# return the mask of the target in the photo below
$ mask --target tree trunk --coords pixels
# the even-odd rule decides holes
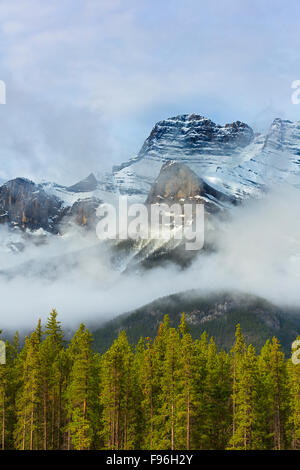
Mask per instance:
[[[23,433],[22,446],[22,450],[25,450],[26,431],[26,426],[27,412],[26,405],[25,408],[24,412],[23,429]]]
[[[2,450],[5,450],[5,392],[3,389],[2,400]]]
[[[54,449],[55,437],[54,439],[55,431],[55,397],[54,395],[52,402],[52,406],[51,423],[51,446],[52,450]]]
[[[30,429],[30,450],[33,450],[33,432],[34,416],[34,412],[33,408],[31,412]]]
[[[45,450],[47,450],[47,393],[48,392],[44,391],[44,399],[43,416],[43,423],[44,431],[43,448]]]
[[[187,438],[186,447],[187,445],[187,450],[190,450],[190,392],[188,392],[187,405]]]

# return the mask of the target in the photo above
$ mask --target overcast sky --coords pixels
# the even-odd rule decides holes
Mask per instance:
[[[70,184],[92,171],[107,168],[134,155],[139,149],[156,121],[178,114],[195,112],[206,116],[219,123],[244,120],[258,130],[266,128],[274,117],[278,117],[300,120],[300,107],[291,103],[291,82],[300,78],[300,45],[299,24],[300,4],[299,0],[223,0],[63,0],[0,0],[0,79],[5,81],[7,88],[7,105],[0,105],[0,179],[21,176]]]

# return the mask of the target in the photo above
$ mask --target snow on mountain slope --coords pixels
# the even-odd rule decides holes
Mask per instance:
[[[112,174],[101,174],[100,172],[95,175],[92,172],[88,177],[69,187],[50,182],[43,182],[42,185],[44,190],[48,195],[56,197],[61,200],[65,208],[73,206],[76,202],[92,199],[92,198],[107,202],[115,202],[116,190],[113,181]]]
[[[16,223],[24,228],[36,229],[41,228],[58,231],[56,227],[65,216],[75,217],[83,223],[101,202],[116,204],[119,194],[126,194],[132,202],[144,202],[164,163],[171,161],[186,165],[209,187],[209,191],[204,188],[203,197],[208,197],[217,206],[223,206],[235,199],[259,196],[265,189],[284,182],[300,188],[300,122],[292,122],[287,120],[275,119],[266,135],[255,134],[248,125],[239,121],[221,126],[202,116],[194,114],[186,114],[170,118],[156,123],[137,156],[113,168],[112,172],[101,172],[91,173],[85,178],[69,187],[49,182],[38,184],[18,178],[1,186],[3,205],[0,222]],[[16,194],[7,190],[9,183],[14,188],[20,188]],[[16,202],[11,205],[11,195],[18,204],[18,212],[15,216]],[[43,224],[39,221],[44,213]],[[48,215],[49,207],[54,209]]]
[[[54,196],[63,202],[63,207],[69,207],[73,205],[78,199],[83,198],[87,198],[92,196],[93,192],[83,192],[81,193],[69,191],[68,188],[51,182],[43,182],[42,185],[45,192],[50,196]]]
[[[189,115],[181,115],[158,122],[152,130],[137,156],[113,168],[113,172],[91,174],[85,179],[69,188],[51,183],[43,183],[44,190],[49,194],[54,195],[63,202],[64,207],[71,207],[76,201],[94,198],[102,201],[114,203],[118,194],[125,194],[133,201],[144,201],[148,195],[152,184],[164,163],[171,160],[188,165],[195,173],[211,187],[224,194],[238,199],[253,196],[259,196],[264,188],[284,182],[300,187],[300,123],[275,118],[266,136],[255,134],[249,126],[239,121],[221,126],[200,115],[193,114]]]
[[[114,168],[114,174],[115,186],[123,193],[146,195],[149,190],[154,179],[153,176],[158,174],[163,163],[169,160],[173,160],[186,164],[201,177],[205,179],[206,175],[216,176],[217,169],[224,169],[232,167],[237,161],[238,156],[246,146],[250,145],[254,139],[254,133],[248,125],[239,121],[223,126],[217,125],[210,120],[198,115],[193,114],[189,115],[182,115],[158,122],[145,142],[137,157],[122,165]]]
[[[251,156],[251,158],[234,169],[234,173],[238,179],[247,183],[254,185],[268,186],[283,183],[287,183],[300,188],[300,122],[292,122],[287,120],[275,119],[270,128],[260,152]]]
[[[191,115],[182,115],[162,121],[156,124],[139,153],[136,157],[114,169],[114,179],[116,188],[122,193],[138,194],[142,199],[148,192],[155,177],[164,162],[171,160],[187,164],[194,172],[211,186],[225,194],[240,198],[259,195],[264,188],[284,182],[300,187],[299,163],[300,149],[300,123],[275,119],[266,136],[260,135],[255,135],[249,126],[238,121],[224,126],[217,125],[207,118],[193,114]]]

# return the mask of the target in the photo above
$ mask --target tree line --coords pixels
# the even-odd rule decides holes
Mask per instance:
[[[214,340],[205,333],[197,340],[192,339],[183,313],[178,329],[171,327],[168,316],[164,318],[154,339],[141,338],[136,347],[130,345],[124,330],[102,356],[92,350],[92,336],[83,323],[67,344],[55,310],[52,310],[44,329],[40,321],[21,349],[17,332],[12,341],[6,343],[6,364],[0,365],[0,448],[25,450],[146,449],[201,449],[300,449],[300,366],[285,358],[277,339],[268,340],[258,355],[252,345],[247,345],[238,324],[236,330],[235,342],[230,352],[217,350]]]

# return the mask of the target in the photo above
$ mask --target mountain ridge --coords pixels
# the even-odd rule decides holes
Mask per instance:
[[[248,344],[252,343],[258,349],[263,346],[264,342],[274,336],[279,338],[287,354],[290,354],[291,343],[296,338],[300,331],[299,309],[295,310],[279,307],[260,297],[240,292],[212,292],[208,294],[204,294],[196,290],[191,290],[162,297],[132,311],[123,314],[99,327],[91,325],[95,340],[95,349],[100,352],[111,345],[121,331],[125,330],[130,341],[133,345],[138,343],[140,336],[154,337],[165,315],[169,315],[171,327],[177,327],[184,311],[188,328],[194,338],[200,338],[204,331],[215,340],[218,347],[229,350],[234,342],[236,325],[240,323]]]
[[[19,213],[14,212],[9,201],[11,196],[7,191],[7,182],[0,187],[0,223],[10,222],[21,227],[36,230],[40,228],[52,232],[58,231],[57,226],[64,215],[76,215],[75,219],[81,223],[90,217],[96,202],[108,202],[114,204],[120,195],[126,195],[133,202],[144,202],[163,165],[167,162],[174,161],[187,166],[202,180],[203,192],[211,195],[219,206],[238,202],[251,197],[260,197],[265,190],[272,185],[285,182],[300,189],[300,123],[278,118],[274,120],[265,136],[255,134],[251,127],[240,121],[222,125],[215,124],[212,120],[198,114],[184,114],[165,119],[156,123],[136,156],[118,166],[114,166],[111,173],[91,173],[85,178],[69,187],[52,183],[35,183],[34,190],[28,191],[28,180],[19,177],[9,181],[12,186],[19,186],[22,181],[24,188],[20,191],[24,198],[29,198],[23,205],[18,201]],[[42,223],[32,220],[36,204],[41,208],[41,200],[50,212],[49,223],[44,214]],[[51,208],[55,208],[57,214],[52,214]],[[77,217],[76,209],[83,213]],[[41,195],[35,199],[33,193]]]

